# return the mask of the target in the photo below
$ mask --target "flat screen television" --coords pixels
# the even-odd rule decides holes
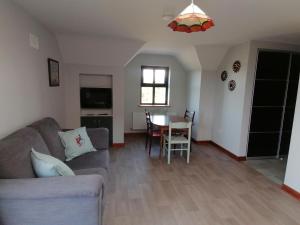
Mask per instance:
[[[112,108],[112,89],[110,88],[81,88],[80,91],[80,98],[81,108],[90,109],[108,109]]]

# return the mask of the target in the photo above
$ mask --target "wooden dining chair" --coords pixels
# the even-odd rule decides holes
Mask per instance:
[[[151,153],[152,143],[152,138],[159,137],[161,136],[160,131],[154,128],[152,121],[151,123],[150,112],[146,111],[145,110],[146,120],[146,134],[145,147],[146,151],[148,147],[149,155],[150,157]]]
[[[195,115],[195,111],[189,111],[187,108],[184,114],[184,117],[186,120],[191,122],[193,126],[193,124]],[[173,133],[177,135],[185,135],[186,137],[187,133],[187,130],[174,130]]]
[[[189,111],[187,108],[184,115],[184,118],[191,122],[192,122],[192,127],[194,123],[195,114],[195,111]],[[187,131],[184,131],[183,135],[186,136],[187,136]],[[190,150],[192,151],[192,146]]]
[[[192,122],[193,123],[194,122],[195,112],[196,111],[189,111],[187,108],[184,115],[184,119],[185,118]]]
[[[169,165],[170,163],[171,151],[180,151],[181,156],[183,155],[183,151],[187,151],[187,163],[189,163],[190,154],[191,138],[191,128],[192,122],[191,121],[187,122],[171,122],[169,125],[169,133],[164,135],[163,150],[163,156],[165,156],[167,151],[167,161]],[[175,129],[176,130],[180,130],[187,131],[187,135],[173,135],[171,131]]]

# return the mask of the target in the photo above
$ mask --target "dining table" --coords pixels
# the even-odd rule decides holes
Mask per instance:
[[[169,130],[169,126],[170,122],[188,122],[188,120],[182,116],[171,115],[157,114],[152,114],[150,117],[151,123],[155,126],[160,130],[160,152],[159,156],[161,159],[161,156],[163,148],[163,136],[165,132]]]

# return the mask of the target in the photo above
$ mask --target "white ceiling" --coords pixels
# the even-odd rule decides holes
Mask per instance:
[[[295,38],[295,34],[300,33],[300,0],[286,0],[282,1],[276,0],[195,0],[195,3],[199,5],[206,13],[214,19],[215,26],[205,32],[201,32],[190,34],[174,32],[167,27],[168,22],[162,19],[162,14],[171,14],[176,15],[186,6],[191,2],[187,0],[87,0],[13,0],[16,2],[55,33],[70,33],[84,35],[89,35],[113,37],[131,39],[146,42],[144,51],[149,52],[156,52],[158,51],[173,54],[195,45],[231,45],[251,40],[268,39],[276,40],[276,36],[287,41],[291,40],[300,43],[299,39]],[[284,38],[285,35],[290,35],[290,38]]]

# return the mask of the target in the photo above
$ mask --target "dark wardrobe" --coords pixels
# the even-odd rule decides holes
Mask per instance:
[[[300,67],[300,54],[283,51],[264,50],[260,50],[258,54],[255,83],[253,95],[251,120],[249,133],[248,146],[248,157],[276,157],[283,156],[288,154],[294,115],[298,86]]]

